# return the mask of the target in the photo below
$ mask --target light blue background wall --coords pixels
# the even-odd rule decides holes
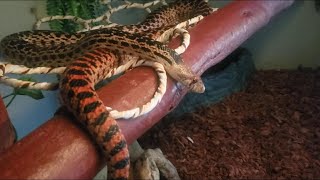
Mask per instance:
[[[300,65],[308,67],[320,67],[320,12],[316,13],[314,5],[314,1],[309,0],[305,1],[300,1],[295,2],[290,8],[282,12],[277,16],[266,26],[249,39],[244,45],[253,53],[255,61],[256,67],[260,69],[293,69]]]

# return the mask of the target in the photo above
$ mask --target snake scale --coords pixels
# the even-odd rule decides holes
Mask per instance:
[[[30,67],[47,66],[53,67],[66,66],[66,69],[62,75],[60,82],[60,95],[62,103],[88,130],[105,154],[108,165],[108,179],[128,179],[129,175],[129,154],[126,141],[118,126],[116,121],[110,116],[103,103],[99,98],[93,86],[100,81],[114,68],[126,63],[123,57],[125,55],[130,55],[147,60],[159,62],[163,65],[166,71],[172,78],[186,86],[192,91],[197,92],[204,92],[204,87],[201,78],[193,73],[190,68],[185,65],[181,57],[174,51],[163,44],[155,40],[159,36],[168,29],[181,22],[189,19],[198,15],[207,16],[211,11],[210,6],[203,0],[178,0],[160,8],[148,16],[143,23],[135,25],[119,26],[111,28],[100,29],[73,34],[43,30],[19,32],[5,37],[1,42],[1,49],[4,53],[13,63],[20,64]]]

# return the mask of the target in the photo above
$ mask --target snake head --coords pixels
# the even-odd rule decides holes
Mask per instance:
[[[174,65],[167,68],[166,69],[166,70],[171,77],[185,86],[192,92],[198,93],[202,93],[205,91],[205,87],[203,82],[200,77],[193,72],[192,71],[189,67],[184,64],[174,64]]]
[[[197,76],[196,76],[192,78],[191,78],[188,80],[186,80],[187,86],[191,92],[199,93],[203,93],[205,91],[205,87],[203,81],[202,82],[201,77]]]

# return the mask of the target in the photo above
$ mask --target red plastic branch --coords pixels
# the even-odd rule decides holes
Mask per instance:
[[[103,163],[103,159],[86,133],[65,116],[55,116],[36,130],[3,153],[0,157],[0,179],[87,179],[92,178],[97,172]],[[186,63],[191,66],[194,71],[200,74],[212,65],[216,64],[238,47],[255,32],[260,28],[268,23],[271,17],[292,4],[294,0],[261,1],[248,1],[240,0],[231,3],[213,14],[206,18],[190,31],[191,35],[191,44],[183,56]],[[119,110],[123,110],[141,105],[150,99],[155,91],[157,84],[157,77],[152,69],[145,67],[140,67],[130,71],[113,82],[109,85],[102,88],[98,91],[100,98],[109,106]],[[157,107],[151,112],[141,117],[130,120],[118,120],[119,124],[128,142],[131,143],[149,129],[178,104],[183,97],[186,91],[183,87],[177,87],[171,79],[169,79],[167,91],[163,99]],[[176,44],[177,40],[170,45]]]
[[[11,146],[14,143],[15,137],[16,136],[12,125],[5,107],[4,103],[1,98],[0,101],[0,153]]]

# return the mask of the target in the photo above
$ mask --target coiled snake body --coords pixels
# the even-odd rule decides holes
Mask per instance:
[[[183,62],[180,56],[165,45],[155,40],[161,33],[180,22],[199,15],[208,15],[211,10],[207,3],[202,0],[179,0],[162,8],[148,16],[144,22],[138,25],[122,26],[113,28],[93,30],[88,32],[73,34],[68,34],[60,32],[46,31],[27,31],[13,34],[6,37],[1,41],[1,48],[6,56],[10,58],[15,63],[31,67],[44,66],[49,66],[53,67],[62,66],[67,66],[65,71],[62,76],[60,83],[60,94],[63,105],[83,124],[86,126],[90,133],[101,147],[107,158],[109,173],[109,179],[127,179],[129,175],[129,155],[126,142],[115,120],[110,116],[103,103],[99,98],[94,89],[94,85],[101,80],[114,68],[126,63],[122,57],[125,54],[135,56],[147,60],[160,62],[171,77],[186,86],[192,91],[199,92],[204,92],[204,87],[200,78],[191,71]]]

